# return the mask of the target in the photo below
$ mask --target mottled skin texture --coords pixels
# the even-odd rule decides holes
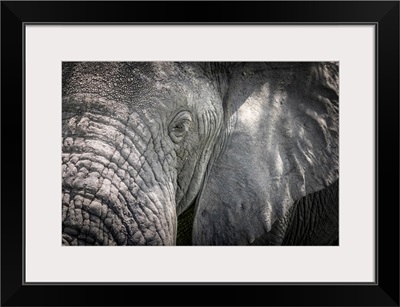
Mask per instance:
[[[79,63],[63,63],[63,122],[62,165],[63,245],[249,245],[331,245],[338,239],[338,65],[334,63],[254,63],[83,62]]]
[[[336,182],[324,189],[314,193],[309,194],[295,202],[287,214],[278,221],[273,224],[271,231],[265,233],[259,237],[249,245],[338,245],[338,233],[339,229],[338,216],[338,180]],[[177,245],[192,245],[192,232],[194,217],[194,204],[178,217],[178,230]]]

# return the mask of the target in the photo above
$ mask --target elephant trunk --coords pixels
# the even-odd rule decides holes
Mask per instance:
[[[67,111],[63,113],[62,196],[63,245],[171,245],[175,242],[177,225],[175,203],[174,175],[163,170],[162,164],[169,162],[160,159],[161,154],[154,149],[155,142],[143,123],[132,121],[132,117],[123,121],[110,115],[100,115],[94,110],[84,109],[79,112],[72,113]],[[63,103],[68,106],[68,102],[77,103],[70,100]]]

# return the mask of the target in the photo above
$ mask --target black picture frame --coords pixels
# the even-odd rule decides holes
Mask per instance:
[[[179,306],[183,305],[192,306],[315,306],[399,306],[399,112],[399,1],[311,1],[203,2],[156,2],[58,1],[2,1],[1,9],[1,175],[1,306]],[[376,283],[360,284],[345,283],[331,284],[264,284],[260,283],[244,284],[193,283],[181,284],[73,284],[63,285],[41,284],[24,284],[23,242],[25,174],[24,87],[24,25],[28,23],[58,24],[79,23],[103,23],[222,24],[266,24],[270,23],[289,24],[374,24],[376,31],[376,125],[375,129],[376,181],[376,264],[377,268]]]

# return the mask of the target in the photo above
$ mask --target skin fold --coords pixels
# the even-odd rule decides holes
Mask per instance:
[[[302,245],[331,245],[338,240],[338,63],[313,63],[143,62],[63,62],[62,135],[62,245]]]

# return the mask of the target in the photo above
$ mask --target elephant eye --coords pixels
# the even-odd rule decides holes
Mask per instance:
[[[192,118],[189,112],[185,111],[183,111],[178,114],[175,117],[172,121],[170,125],[169,132],[169,134],[173,142],[177,143],[181,142],[186,135],[187,133],[190,129],[192,122]]]

